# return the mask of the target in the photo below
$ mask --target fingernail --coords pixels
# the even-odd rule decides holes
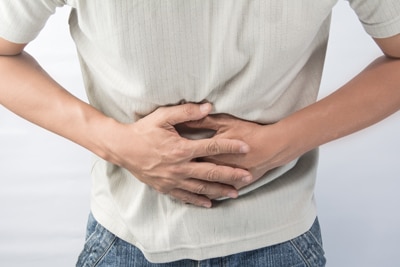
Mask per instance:
[[[253,179],[252,178],[251,176],[246,176],[242,178],[242,181],[245,182],[249,182]]]
[[[201,204],[203,205],[202,206],[205,208],[211,208],[212,206],[211,202],[205,202]]]
[[[226,195],[230,198],[237,198],[238,197],[238,193],[236,192],[230,192]]]
[[[247,153],[251,150],[250,149],[248,145],[242,145],[240,148],[240,152],[243,153]]]
[[[207,103],[203,103],[205,104],[201,104],[200,107],[200,111],[203,113],[209,113],[211,110],[211,104]]]

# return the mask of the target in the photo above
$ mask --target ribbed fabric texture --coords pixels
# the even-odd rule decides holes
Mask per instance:
[[[240,118],[266,124],[275,122],[316,100],[320,81],[328,37],[331,11],[337,0],[151,0],[80,0],[70,0],[66,3],[73,7],[70,21],[72,35],[77,45],[89,100],[98,109],[122,122],[132,123],[161,106],[189,102],[209,101],[213,103],[215,113],[227,113]],[[307,231],[315,219],[316,211],[313,196],[318,151],[312,151],[294,162],[266,174],[259,182],[244,190],[238,199],[220,201],[211,210],[180,204],[167,196],[159,194],[140,182],[128,172],[101,159],[95,161],[93,167],[92,212],[101,224],[121,238],[139,247],[151,262],[167,262],[184,258],[201,259],[222,256],[258,248],[286,241]],[[0,1],[0,36],[15,42],[28,42],[37,35],[47,19],[62,2],[46,0]],[[398,0],[369,1],[354,0],[349,1],[359,16],[366,30],[375,37],[388,37],[400,32],[400,5]]]
[[[399,26],[400,22],[399,11],[399,1],[389,0],[375,0],[371,1],[355,0],[347,0],[355,11],[363,25],[366,31],[373,37],[379,38],[383,38],[391,36],[399,33]]]

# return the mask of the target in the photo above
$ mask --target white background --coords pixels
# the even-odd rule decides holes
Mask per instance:
[[[74,144],[22,120],[0,106],[0,266],[14,267],[19,266],[41,267],[54,266],[73,266],[83,245],[86,220],[89,211],[90,171],[91,154]],[[400,266],[397,241],[400,237],[400,176],[400,162],[399,158],[400,144],[400,114],[397,113],[388,119],[364,131],[323,146],[321,152],[319,175],[316,193],[328,266],[353,267]],[[353,12],[343,0],[335,8],[328,55],[321,90],[321,97],[338,88],[380,54],[379,49],[365,33]],[[76,53],[69,35],[67,23],[68,8],[57,11],[37,40],[29,45],[28,49],[54,78],[80,98],[85,99]]]

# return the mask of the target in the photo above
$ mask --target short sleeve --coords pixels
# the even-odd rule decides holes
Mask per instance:
[[[364,28],[372,37],[379,38],[384,38],[393,36],[400,33],[400,0],[347,0],[358,16]]]
[[[33,40],[44,26],[49,17],[55,12],[56,8],[65,5],[65,1],[61,0],[0,0],[0,37],[15,43],[27,43]]]

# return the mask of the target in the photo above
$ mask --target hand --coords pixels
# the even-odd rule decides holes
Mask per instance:
[[[177,106],[160,108],[135,123],[126,125],[120,124],[114,135],[114,140],[110,143],[108,157],[110,161],[127,169],[140,180],[161,193],[168,194],[181,201],[199,206],[211,207],[211,199],[222,197],[236,198],[238,194],[235,185],[242,183],[244,179],[251,179],[249,172],[238,168],[223,166],[208,162],[197,162],[195,158],[224,154],[242,154],[248,152],[248,146],[243,141],[220,138],[215,139],[190,140],[179,136],[173,125],[194,120],[198,120],[208,115],[211,109],[211,104],[185,104]]]
[[[290,151],[287,140],[285,138],[285,133],[279,128],[278,124],[264,125],[238,119],[229,115],[221,114],[219,115],[210,115],[201,120],[185,123],[185,126],[194,129],[207,129],[214,130],[215,133],[212,139],[216,140],[223,139],[236,139],[241,140],[250,146],[250,152],[243,154],[228,154],[203,157],[202,160],[206,162],[211,162],[220,165],[224,165],[249,170],[252,175],[253,179],[236,186],[239,189],[255,181],[264,175],[268,171],[276,167],[286,164],[298,156],[294,151]]]

